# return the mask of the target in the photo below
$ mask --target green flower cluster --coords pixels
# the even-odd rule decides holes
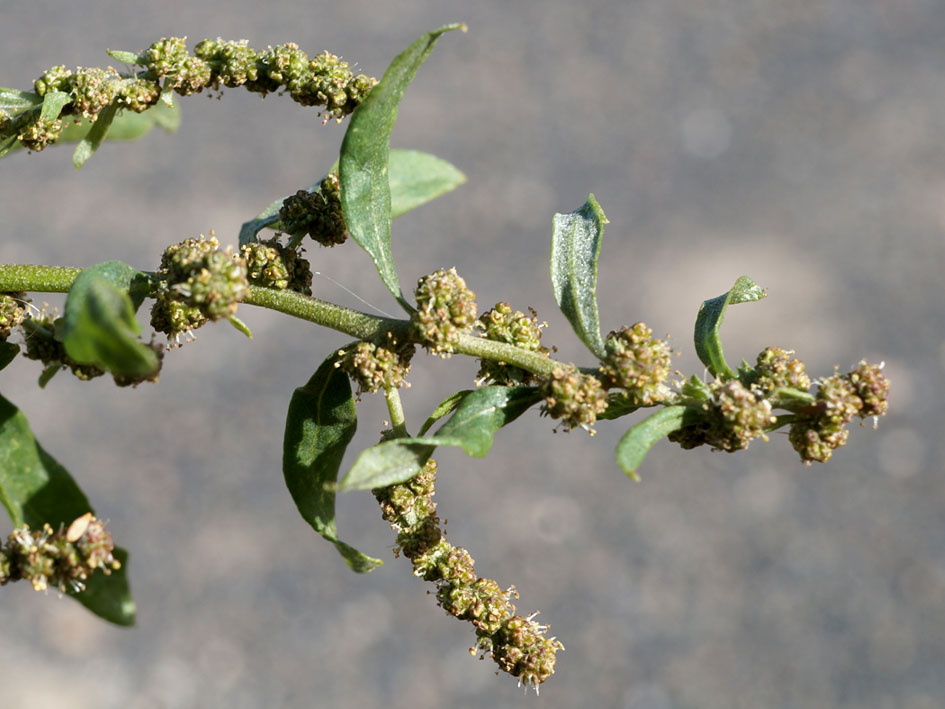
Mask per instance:
[[[0,293],[0,342],[5,342],[16,328],[22,324],[26,317],[26,310],[22,307],[25,302],[26,293]]]
[[[793,357],[794,352],[781,349],[768,347],[758,355],[755,368],[742,367],[739,371],[739,378],[747,386],[760,389],[767,397],[782,388],[794,389],[804,392],[808,391],[811,385],[811,381],[805,370],[805,366],[803,362]]]
[[[241,257],[246,263],[248,281],[252,284],[282,290],[287,289],[307,295],[311,295],[312,274],[310,263],[302,257],[299,250],[282,245],[277,238],[250,243],[241,247]]]
[[[449,356],[461,335],[469,333],[477,320],[477,310],[474,292],[467,288],[464,279],[459,276],[454,267],[448,270],[440,269],[431,274],[421,277],[414,293],[417,303],[417,310],[411,315],[411,336],[431,352],[445,357]]]
[[[421,472],[409,481],[373,491],[381,506],[383,518],[398,532],[398,551],[412,561],[415,575],[437,585],[436,599],[448,614],[471,623],[476,629],[477,641],[470,653],[489,654],[502,670],[518,678],[519,683],[536,689],[554,673],[557,652],[564,649],[562,644],[553,637],[546,637],[547,627],[534,622],[535,614],[525,617],[517,615],[512,599],[519,598],[513,587],[503,590],[495,580],[477,577],[473,559],[465,549],[450,544],[443,535],[432,497],[435,491],[436,464],[431,458]]]
[[[739,379],[716,381],[707,385],[711,396],[700,405],[704,413],[699,422],[669,434],[669,440],[679,443],[685,450],[707,444],[718,450],[730,452],[747,448],[751,440],[760,437],[766,439],[766,431],[778,421],[772,412],[771,402],[758,390],[747,387]]]
[[[103,375],[104,371],[91,364],[81,364],[69,357],[62,342],[56,338],[56,328],[59,321],[53,318],[46,310],[26,318],[22,323],[21,328],[24,336],[25,346],[24,356],[29,359],[42,362],[48,370],[52,372],[67,368],[80,380],[87,381]]]
[[[41,98],[56,90],[70,96],[57,117],[43,118],[39,106],[8,117],[0,112],[0,142],[14,135],[26,148],[37,152],[58,141],[64,126],[62,118],[82,116],[92,123],[111,104],[140,113],[157,103],[163,92],[172,91],[186,97],[209,88],[245,86],[249,90],[263,95],[283,89],[297,102],[306,106],[320,106],[326,122],[332,117],[339,121],[354,110],[377,83],[376,79],[352,72],[348,63],[327,52],[310,57],[295,44],[289,43],[259,51],[249,47],[246,41],[204,40],[197,44],[193,55],[187,51],[186,38],[173,37],[159,39],[138,55],[138,63],[145,68],[142,74],[123,75],[110,68],[77,68],[74,72],[63,65],[53,66],[34,81],[34,90]]]
[[[593,427],[598,415],[606,411],[608,404],[606,392],[599,379],[592,375],[582,374],[576,366],[572,364],[566,367],[557,365],[541,386],[545,399],[541,413],[556,419],[561,419],[568,431],[579,426],[594,435]]]
[[[664,400],[670,391],[665,383],[671,372],[671,360],[673,352],[667,343],[653,337],[651,329],[644,322],[638,322],[630,328],[624,326],[618,331],[611,332],[606,339],[607,357],[600,369],[604,386],[608,388],[618,387],[624,389],[630,402],[637,406],[649,406]]]
[[[410,363],[416,347],[411,343],[400,344],[395,340],[390,343],[389,349],[370,342],[359,342],[349,349],[338,351],[341,357],[335,366],[341,368],[358,386],[357,394],[377,392],[381,389],[399,388],[410,385],[405,380],[410,368]]]
[[[855,418],[877,417],[886,414],[889,383],[882,371],[882,365],[872,365],[862,360],[855,369],[846,374],[836,374],[818,381],[818,390],[814,404],[802,410],[790,427],[789,438],[793,446],[808,465],[813,461],[826,462],[831,456],[833,450],[845,444],[848,436],[845,426]]]
[[[67,529],[54,530],[49,524],[45,524],[40,532],[32,532],[27,524],[15,529],[0,548],[0,586],[23,579],[29,581],[35,590],[41,591],[53,586],[63,592],[84,590],[86,580],[99,568],[107,575],[121,566],[113,555],[114,543],[104,524],[89,512],[72,522]]]
[[[248,291],[247,269],[244,260],[234,256],[229,247],[223,250],[214,235],[207,239],[191,238],[168,247],[163,254],[159,274],[160,281],[151,315],[151,324],[155,330],[176,338],[181,334],[187,334],[211,320],[215,321],[235,314],[238,303]]]
[[[325,247],[343,244],[349,236],[342,212],[341,205],[339,177],[337,173],[329,173],[322,181],[315,192],[301,190],[285,199],[279,213],[281,228],[292,236],[307,235]]]
[[[509,303],[501,302],[479,317],[479,327],[483,330],[482,337],[487,339],[512,345],[522,349],[547,355],[549,350],[541,345],[542,330],[546,323],[540,323],[534,310],[530,309],[531,317],[520,311],[513,311]],[[499,384],[515,385],[528,384],[536,378],[534,374],[513,365],[488,359],[480,359],[480,368],[476,378],[480,381],[489,381]]]

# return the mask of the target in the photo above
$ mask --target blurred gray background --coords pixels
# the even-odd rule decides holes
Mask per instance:
[[[486,461],[444,451],[437,497],[452,542],[469,548],[482,575],[519,587],[521,611],[537,610],[565,645],[556,675],[535,699],[466,653],[474,638],[469,626],[444,616],[405,560],[392,558],[393,536],[367,492],[339,499],[341,537],[387,564],[367,577],[356,576],[297,515],[280,472],[282,428],[290,394],[345,337],[246,306],[239,314],[256,332],[252,342],[224,324],[200,330],[197,342],[168,354],[160,385],[120,391],[103,379],[84,384],[63,373],[40,392],[38,364],[20,359],[2,373],[2,392],[25,411],[42,443],[69,468],[131,556],[130,572],[139,611],[136,629],[115,629],[89,616],[78,604],[16,584],[0,591],[0,684],[9,707],[624,707],[628,709],[814,707],[931,709],[945,705],[945,490],[943,482],[945,391],[945,6],[933,0],[722,0],[398,2],[15,2],[0,2],[0,85],[25,89],[49,65],[107,65],[106,49],[140,50],[160,36],[247,38],[256,48],[293,40],[312,54],[327,48],[379,78],[390,59],[428,28],[463,19],[470,32],[445,35],[407,93],[392,144],[430,151],[455,163],[470,179],[461,189],[395,222],[394,249],[405,285],[438,267],[457,266],[486,308],[499,300],[537,308],[562,359],[590,363],[554,304],[547,273],[552,214],[577,208],[593,190],[609,217],[599,276],[603,328],[645,320],[658,333],[673,333],[681,371],[702,374],[690,341],[697,306],[746,273],[769,290],[768,300],[731,311],[723,332],[729,360],[750,359],[768,344],[794,348],[815,376],[848,369],[862,357],[885,362],[893,387],[891,411],[877,430],[859,429],[828,464],[805,468],[781,433],[735,456],[657,444],[633,485],[613,463],[614,446],[632,419],[600,423],[598,435],[551,433],[553,422],[530,414],[501,435]],[[106,144],[78,174],[68,148],[11,156],[0,164],[1,261],[89,265],[114,257],[153,270],[165,244],[214,229],[223,242],[236,242],[239,225],[275,198],[312,183],[335,159],[344,130],[283,98],[227,90],[220,103],[201,95],[182,101],[183,123],[177,136],[156,133],[135,144]],[[477,368],[473,360],[418,358],[405,400],[414,429],[443,395],[469,384]],[[314,266],[383,311],[397,310],[364,254],[351,247],[308,251]],[[386,414],[381,404],[364,399],[354,450],[373,444]],[[316,276],[315,295],[364,308],[333,282]]]

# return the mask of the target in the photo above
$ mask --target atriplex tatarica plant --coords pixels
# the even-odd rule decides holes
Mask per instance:
[[[304,520],[334,545],[352,570],[365,573],[382,564],[337,539],[334,512],[337,491],[371,490],[396,534],[397,552],[409,559],[416,575],[434,584],[437,601],[449,614],[472,623],[476,638],[472,652],[490,655],[501,669],[536,689],[554,672],[557,652],[564,648],[533,615],[516,614],[514,588],[478,575],[469,552],[446,541],[433,499],[437,467],[431,456],[437,446],[460,446],[469,456],[484,457],[497,431],[534,407],[566,431],[579,428],[593,434],[595,423],[649,408],[653,412],[629,427],[615,451],[618,466],[634,480],[648,449],[663,436],[687,449],[703,445],[732,453],[784,426],[802,462],[825,462],[847,439],[846,423],[886,413],[888,384],[879,366],[861,361],[853,370],[812,380],[792,351],[771,347],[734,369],[724,359],[719,332],[727,306],[762,299],[766,292],[744,276],[724,295],[704,301],[695,320],[695,348],[710,377],[673,373],[671,348],[641,322],[600,334],[596,296],[597,261],[606,217],[592,195],[577,211],[554,215],[550,276],[557,303],[594,359],[588,367],[556,361],[541,341],[543,323],[503,302],[480,312],[473,293],[453,267],[421,277],[411,297],[401,290],[389,243],[392,219],[454,188],[465,179],[452,165],[425,153],[389,150],[389,138],[406,88],[442,33],[463,26],[451,25],[425,34],[392,62],[381,81],[357,74],[328,51],[311,57],[292,43],[257,51],[245,41],[203,40],[189,52],[183,38],[162,38],[140,53],[108,52],[129,70],[53,67],[36,79],[32,92],[0,89],[0,156],[22,147],[38,152],[60,141],[75,142],[74,165],[80,168],[106,138],[139,138],[156,125],[172,131],[178,123],[178,97],[228,87],[283,94],[338,121],[351,114],[338,161],[317,183],[273,204],[241,228],[238,249],[221,248],[216,238],[189,238],[167,247],[155,271],[142,271],[115,260],[84,269],[29,265],[0,265],[0,369],[19,354],[42,363],[40,387],[65,368],[83,380],[109,373],[120,387],[156,381],[167,346],[141,340],[135,314],[146,298],[152,300],[150,325],[175,346],[209,321],[223,320],[250,334],[235,314],[239,303],[264,307],[349,334],[353,342],[332,353],[289,401],[283,463],[286,484]],[[54,586],[113,624],[133,624],[134,607],[125,573],[127,556],[114,542],[72,477],[35,442],[24,414],[0,396],[0,496],[15,528],[0,549],[0,584],[25,579],[38,589]],[[383,282],[406,313],[403,319],[377,317],[310,297],[311,271],[300,250],[305,235],[324,246],[343,244],[349,236],[372,257]],[[456,354],[480,358],[477,387],[448,395],[411,436],[399,397],[417,347],[444,358]],[[376,445],[361,452],[339,483],[339,467],[357,424],[356,397],[381,391],[386,398],[391,426]],[[68,292],[61,318],[28,304],[30,292]]]

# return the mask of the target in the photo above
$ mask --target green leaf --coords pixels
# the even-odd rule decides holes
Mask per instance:
[[[640,481],[636,471],[642,463],[649,449],[660,439],[684,426],[692,416],[699,413],[680,405],[662,408],[630,428],[617,445],[616,460],[621,469],[634,481]]]
[[[398,439],[383,442],[361,452],[348,473],[338,486],[338,491],[344,491],[379,488],[406,481],[415,476],[423,467],[434,451],[435,446],[415,443],[410,439]]]
[[[617,392],[608,393],[608,408],[601,414],[596,415],[598,420],[614,420],[634,412],[641,407],[634,403],[634,399],[626,394]]]
[[[60,525],[67,525],[77,518],[92,510],[87,499],[71,476],[35,439],[24,414],[5,398],[0,395],[0,499],[15,528],[28,523],[32,529],[40,529],[45,522],[57,529]],[[77,594],[69,593],[98,616],[120,625],[133,625],[135,609],[128,587],[126,573],[126,556],[116,551],[116,555],[123,567],[107,576],[97,571],[88,581],[86,591]]]
[[[738,375],[731,369],[725,360],[719,333],[727,306],[736,304],[759,301],[766,296],[765,290],[754,283],[750,278],[743,276],[738,278],[731,290],[720,296],[703,302],[696,317],[694,338],[696,351],[699,358],[712,374],[716,378],[731,379]]]
[[[454,189],[467,180],[459,170],[445,160],[424,152],[409,150],[390,150],[389,177],[391,196],[391,217],[394,219]],[[253,242],[263,228],[282,230],[279,215],[285,197],[272,202],[253,219],[242,225],[239,237],[240,246]],[[305,189],[311,194],[319,191],[322,179]],[[336,163],[329,172],[335,172],[338,168]]]
[[[434,423],[453,412],[458,407],[465,397],[475,390],[461,390],[451,395],[442,401],[434,410],[424,423],[417,435],[422,436],[431,428]]]
[[[81,364],[92,364],[114,374],[136,377],[148,377],[157,372],[160,364],[156,354],[137,337],[140,327],[133,315],[148,289],[149,277],[121,261],[108,261],[83,270],[71,286],[65,304],[63,322],[57,329],[56,337],[62,341],[69,356]]]
[[[34,107],[43,103],[43,98],[36,93],[20,91],[15,89],[0,88],[0,111],[4,111],[9,114],[14,115],[23,111]]]
[[[0,345],[0,370],[4,369],[16,356],[19,352],[20,349],[18,345],[8,342],[2,342]]]
[[[437,446],[459,446],[468,456],[485,457],[491,448],[495,433],[502,427],[514,420],[542,398],[536,387],[487,386],[469,393],[458,406],[450,419],[432,436],[398,439],[384,442],[362,452],[339,486],[339,490],[368,489],[385,486],[405,481],[418,474]]]
[[[41,119],[48,121],[52,121],[58,118],[63,108],[71,99],[70,94],[59,91],[53,91],[44,95],[42,100]]]
[[[581,208],[569,214],[555,214],[551,255],[551,279],[556,301],[581,341],[602,361],[606,356],[606,348],[600,333],[598,309],[596,294],[597,280],[597,266],[604,226],[609,221],[592,193]]]
[[[318,369],[305,386],[296,389],[289,404],[284,440],[283,470],[287,486],[303,518],[323,537],[334,544],[345,561],[355,571],[363,574],[383,564],[380,560],[366,556],[338,539],[335,520],[335,485],[339,468],[347,446],[355,434],[357,423],[356,409],[347,374],[335,366],[338,355],[332,355]]]
[[[117,103],[112,103],[102,110],[85,137],[81,139],[74,150],[73,163],[76,169],[80,169],[91,156],[99,147],[108,133],[119,108]]]
[[[117,61],[132,65],[146,66],[147,61],[136,53],[132,52],[117,50],[107,50],[108,55]]]
[[[438,37],[448,31],[466,27],[460,24],[453,24],[425,34],[394,59],[379,83],[353,113],[341,147],[339,169],[342,209],[349,232],[354,240],[372,257],[382,280],[394,296],[409,313],[412,309],[403,296],[395,268],[390,245],[391,211],[391,192],[388,175],[389,143],[401,99],[419,67],[431,52]]]

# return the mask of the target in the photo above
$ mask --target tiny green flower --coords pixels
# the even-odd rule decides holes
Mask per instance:
[[[556,419],[561,419],[567,431],[579,427],[583,428],[593,435],[595,431],[592,427],[598,416],[607,409],[607,398],[606,393],[599,379],[591,375],[583,374],[572,364],[567,367],[557,366],[542,385],[542,392],[545,397],[542,413]]]
[[[464,280],[459,276],[454,267],[448,270],[440,269],[431,274],[420,278],[415,293],[418,309],[411,315],[411,334],[416,340],[432,353],[447,357],[453,350],[461,335],[469,333],[476,321],[477,311],[474,292],[467,288]]]
[[[605,387],[619,387],[625,389],[632,403],[641,406],[650,406],[663,400],[670,391],[665,383],[671,372],[672,351],[668,344],[652,336],[652,330],[641,321],[629,328],[625,326],[609,334],[606,341],[607,357],[600,369]]]

